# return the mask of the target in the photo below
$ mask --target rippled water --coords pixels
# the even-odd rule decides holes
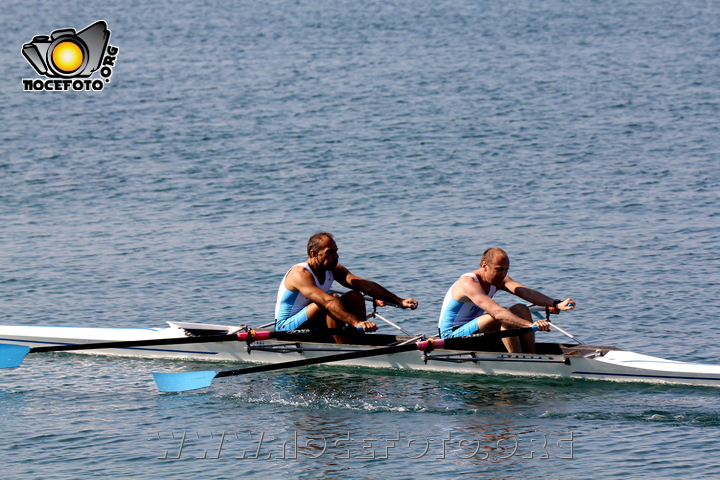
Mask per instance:
[[[718,363],[716,317],[720,309],[720,215],[718,211],[720,136],[720,7],[714,2],[476,2],[320,2],[310,1],[221,3],[153,2],[121,4],[66,2],[5,5],[0,21],[4,74],[0,80],[0,320],[3,324],[159,327],[167,320],[258,325],[271,321],[277,284],[290,264],[303,259],[306,237],[322,229],[335,233],[345,266],[421,303],[417,312],[385,312],[406,329],[433,334],[443,294],[458,275],[474,268],[483,249],[497,244],[510,252],[513,278],[555,297],[572,296],[580,307],[556,322],[583,340],[674,359]],[[175,395],[157,394],[149,373],[208,366],[40,354],[0,376],[1,453],[12,478],[235,478],[240,475],[279,477],[415,478],[464,475],[486,478],[587,478],[588,472],[609,477],[712,478],[720,472],[714,453],[720,403],[716,389],[535,379],[507,379],[321,367],[218,381],[204,391]],[[36,75],[19,52],[23,43],[59,28],[82,28],[100,19],[107,21],[119,53],[111,81],[102,92],[23,92],[21,79]],[[280,458],[284,443],[299,446],[297,458]],[[546,340],[565,338],[555,331]]]

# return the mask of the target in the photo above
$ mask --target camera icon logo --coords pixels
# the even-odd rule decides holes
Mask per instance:
[[[52,78],[83,78],[87,77],[100,68],[104,52],[109,42],[110,34],[105,21],[99,21],[78,32],[71,28],[54,30],[50,36],[42,35],[34,37],[32,41],[23,45],[22,54],[39,74]]]
[[[109,44],[110,32],[105,21],[98,21],[77,33],[73,28],[56,29],[49,35],[38,35],[22,46],[22,54],[38,74],[47,78],[47,80],[35,79],[23,79],[23,90],[28,91],[98,91],[104,89],[104,84],[110,82],[119,48]],[[99,71],[101,79],[90,79],[94,72]]]

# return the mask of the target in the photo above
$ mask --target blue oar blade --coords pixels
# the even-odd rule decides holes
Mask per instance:
[[[30,352],[30,347],[21,345],[5,344],[0,344],[0,368],[11,368],[20,366],[24,358]]]
[[[163,373],[153,373],[154,380],[159,391],[162,392],[177,392],[203,388],[210,386],[217,373],[214,371],[197,371],[195,372]]]

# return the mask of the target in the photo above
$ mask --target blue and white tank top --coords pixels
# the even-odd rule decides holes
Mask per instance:
[[[285,280],[291,269],[284,276],[279,288],[277,298],[275,313],[275,319],[285,319],[295,314],[312,302],[303,295],[298,291],[291,291],[285,287]],[[312,275],[316,285],[325,292],[328,292],[334,280],[331,270],[326,272],[324,283],[320,283],[312,270],[306,262],[294,265],[293,268],[300,265],[307,270]]]
[[[476,318],[486,313],[483,309],[479,307],[470,301],[466,302],[460,302],[454,299],[452,295],[453,288],[457,282],[457,280],[450,288],[446,294],[442,306],[438,326],[440,331],[451,330],[456,327],[459,327]],[[480,281],[474,273],[464,273],[461,277],[471,277],[477,284]],[[487,294],[491,299],[498,289],[491,284],[490,290]]]

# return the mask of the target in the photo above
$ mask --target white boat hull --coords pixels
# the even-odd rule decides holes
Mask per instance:
[[[607,347],[575,345],[537,344],[553,346],[553,353],[527,354],[513,354],[498,352],[436,350],[426,355],[417,351],[375,356],[332,363],[350,366],[474,374],[498,375],[542,376],[602,380],[720,386],[720,366],[680,362],[642,355]],[[224,362],[279,363],[378,347],[369,345],[340,345],[322,342],[265,340],[253,342],[249,347],[245,342],[231,341],[143,347],[77,350],[71,353],[182,360]],[[219,334],[234,333],[231,327],[194,324],[168,324],[172,326],[159,329],[26,326],[0,326],[0,343],[37,347],[55,345],[69,345],[116,341],[151,340],[174,338],[186,338],[189,327],[214,330]],[[402,339],[407,337],[383,336]]]

